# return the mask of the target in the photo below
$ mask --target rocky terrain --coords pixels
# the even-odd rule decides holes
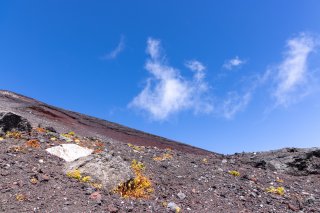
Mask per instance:
[[[7,91],[0,91],[0,212],[197,212],[226,212],[230,213],[261,212],[320,212],[320,149],[316,148],[305,149],[287,148],[273,151],[256,153],[237,153],[233,155],[221,155],[132,129],[117,124],[50,106],[41,102]]]

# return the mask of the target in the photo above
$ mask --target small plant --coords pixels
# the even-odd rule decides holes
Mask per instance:
[[[18,152],[25,152],[25,149],[21,146],[13,146],[9,148],[9,152],[17,153]]]
[[[141,151],[146,147],[142,146],[137,146],[130,143],[128,144],[126,144],[134,150],[137,151]]]
[[[87,183],[91,181],[91,177],[90,176],[86,176],[81,179],[82,182],[86,182]]]
[[[267,188],[266,191],[266,192],[271,193],[277,194],[283,196],[285,194],[285,190],[284,187],[277,187],[271,186]]]
[[[283,181],[285,180],[277,178],[276,181],[276,182],[281,183],[285,182]]]
[[[23,201],[27,200],[27,199],[26,195],[20,193],[15,196],[17,201],[21,201],[19,202]]]
[[[56,141],[58,139],[55,137],[51,137],[50,140],[52,141]]]
[[[93,187],[99,189],[103,188],[102,187],[102,184],[92,182],[92,177],[90,176],[82,176],[81,172],[79,172],[81,171],[77,169],[75,170],[69,171],[65,174],[70,178],[72,178],[77,180],[81,182],[88,183]]]
[[[38,183],[38,179],[34,177],[33,176],[30,180],[31,183],[33,184],[37,184]]]
[[[203,163],[207,164],[208,163],[208,159],[207,158],[203,158],[202,161]]]
[[[240,176],[240,173],[238,171],[232,170],[233,171],[229,171],[228,173],[236,177]]]
[[[26,146],[28,147],[35,148],[40,148],[40,142],[38,140],[32,139],[34,140],[30,140],[26,142]]]
[[[134,198],[148,198],[150,194],[154,191],[152,184],[149,178],[144,175],[143,172],[145,168],[144,164],[135,160],[133,160],[131,166],[135,174],[135,178],[134,178],[127,182],[121,184],[113,191],[120,193],[121,196],[127,198],[129,197]]]
[[[46,133],[47,131],[47,130],[41,127],[37,127],[39,128],[36,128],[36,131],[39,133]]]
[[[141,172],[145,169],[145,165],[141,162],[136,161],[138,160],[133,160],[131,164],[131,166],[135,173],[136,175],[137,173],[141,174]]]
[[[69,133],[64,133],[60,135],[66,138],[71,139],[75,136],[75,133],[73,132],[67,132]]]
[[[164,153],[162,156],[154,157],[153,160],[158,161],[163,161],[168,159],[172,159],[174,157],[172,155],[168,153]]]
[[[91,183],[90,185],[94,188],[98,189],[102,189],[103,185],[99,183]]]
[[[10,138],[19,139],[20,139],[22,135],[21,132],[15,131],[9,131],[6,133],[6,137]]]
[[[81,177],[81,172],[80,171],[76,169],[77,170],[69,171],[68,170],[67,175],[69,178],[78,179],[76,180],[81,180],[82,176]]]

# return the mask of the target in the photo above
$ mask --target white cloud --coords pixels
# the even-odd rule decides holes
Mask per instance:
[[[149,54],[151,58],[151,59],[155,60],[160,58],[159,57],[161,53],[160,53],[161,51],[160,40],[152,39],[153,38],[148,38],[147,43],[147,47],[146,51],[148,55]]]
[[[284,54],[284,58],[282,62],[278,65],[270,72],[274,75],[272,77],[275,83],[275,87],[272,94],[276,101],[276,106],[287,106],[294,102],[295,102],[308,93],[307,89],[309,81],[310,70],[308,68],[308,58],[312,52],[317,48],[317,42],[315,38],[307,34],[301,33],[300,35],[291,39],[287,40],[287,49]]]
[[[189,60],[191,61],[187,61],[185,64],[186,67],[195,72],[195,75],[194,76],[196,80],[200,81],[205,78],[205,73],[206,67],[200,62],[196,60]]]
[[[223,67],[226,69],[231,70],[236,67],[238,67],[246,63],[246,61],[242,59],[241,59],[237,56],[234,58],[230,59],[224,63]]]
[[[145,68],[151,75],[151,77],[147,79],[146,85],[139,95],[135,97],[129,106],[140,109],[149,113],[154,120],[164,120],[174,114],[184,110],[192,110],[196,113],[207,113],[213,110],[213,107],[210,100],[206,95],[208,91],[208,86],[204,79],[204,75],[205,67],[199,61],[194,61],[187,63],[189,68],[195,72],[193,79],[189,80],[181,76],[179,70],[167,64],[161,52],[160,40],[149,38],[147,42],[147,53],[150,57],[146,63]],[[199,77],[199,72],[204,73]]]
[[[108,60],[117,58],[118,55],[124,50],[125,46],[125,39],[123,35],[122,37],[121,35],[120,40],[118,44],[115,49],[110,52],[103,57],[104,59],[108,59]]]
[[[227,97],[223,102],[221,108],[221,113],[224,117],[228,119],[232,119],[235,115],[237,113],[242,111],[246,108],[250,101],[252,96],[252,92],[248,92],[241,96],[236,92],[229,92]]]

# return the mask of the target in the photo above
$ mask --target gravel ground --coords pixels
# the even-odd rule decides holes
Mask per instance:
[[[120,156],[125,161],[130,162],[135,159],[145,164],[144,174],[151,179],[154,191],[149,198],[143,199],[123,198],[116,193],[93,187],[89,184],[67,177],[64,171],[64,160],[51,155],[44,149],[63,143],[75,143],[61,140],[59,133],[41,132],[34,129],[30,134],[24,132],[18,139],[13,136],[4,136],[0,144],[0,212],[176,212],[175,205],[179,207],[181,212],[303,212],[320,212],[320,175],[297,176],[280,173],[266,169],[256,168],[250,165],[242,163],[242,159],[251,153],[226,156],[213,153],[209,155],[195,155],[167,149],[160,149],[153,147],[145,147],[94,138],[89,138],[74,136],[79,144],[96,150],[95,155],[103,155],[107,153],[116,156]],[[284,195],[266,191],[271,186],[284,187]],[[33,139],[39,141],[40,147],[32,146],[26,142]],[[232,170],[240,173],[230,174]],[[57,140],[51,140],[54,136]]]

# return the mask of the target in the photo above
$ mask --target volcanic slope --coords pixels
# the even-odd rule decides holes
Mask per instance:
[[[162,149],[169,148],[185,152],[199,154],[209,154],[210,152],[205,150],[171,140],[165,138],[150,134],[121,125],[89,116],[55,107],[25,96],[5,90],[0,90],[0,112],[3,111],[13,112],[26,118],[35,126],[41,123],[41,124],[53,127],[61,132],[64,132],[77,130],[78,134],[86,136],[99,136],[119,141],[120,142],[129,143],[142,146],[155,146]]]
[[[223,155],[196,148],[87,116],[53,107],[40,102],[11,92],[0,91],[0,212],[198,212],[228,212],[253,212],[320,212],[320,149],[316,148],[305,149],[287,148],[273,151],[256,153],[240,153],[232,155]],[[86,150],[87,155],[68,161],[49,152],[52,148],[63,148],[69,145]],[[69,152],[76,152],[72,148]]]

